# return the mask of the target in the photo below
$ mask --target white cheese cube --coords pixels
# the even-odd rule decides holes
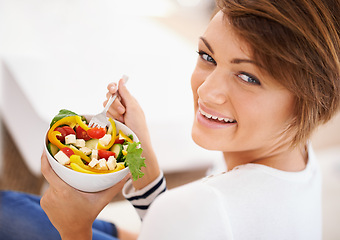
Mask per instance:
[[[100,162],[96,159],[92,159],[90,163],[87,165],[90,166],[92,168],[93,168]]]
[[[75,144],[76,142],[76,135],[72,134],[68,134],[70,135],[65,136],[65,144]]]
[[[79,148],[84,147],[85,147],[85,140],[83,139],[76,139],[75,146],[77,147],[81,147]]]
[[[106,146],[110,143],[112,136],[108,134],[106,134],[101,138],[99,139],[99,143],[104,146]]]
[[[98,150],[94,149],[92,151],[92,159],[98,159]]]
[[[91,154],[92,150],[89,148],[85,147],[81,147],[79,150],[85,154],[86,155],[87,155]]]
[[[120,134],[119,133],[118,139],[121,140],[125,140],[125,138]]]
[[[107,161],[107,163],[106,163],[109,170],[114,170],[116,167],[116,163],[117,165],[116,159],[112,156],[110,156]]]
[[[63,165],[69,164],[70,163],[70,159],[64,152],[60,151],[56,154],[55,154],[54,158],[60,163]]]
[[[99,168],[97,169],[104,170],[108,170],[107,163],[106,159],[102,158],[104,159],[100,159],[98,165]]]
[[[123,150],[125,150],[126,151],[128,147],[128,145],[126,144],[124,145],[123,146]]]
[[[113,130],[113,128],[111,124],[110,125],[107,131],[108,132],[106,133],[111,135]]]

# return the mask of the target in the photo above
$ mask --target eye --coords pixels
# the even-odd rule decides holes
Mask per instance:
[[[197,52],[202,59],[208,62],[210,62],[214,64],[216,64],[216,62],[210,55],[203,51],[199,51]]]
[[[261,85],[260,81],[255,77],[250,74],[246,73],[240,73],[236,76],[238,77],[245,82],[251,84],[257,85]]]

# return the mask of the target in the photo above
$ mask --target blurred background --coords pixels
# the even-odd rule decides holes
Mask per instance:
[[[9,189],[39,194],[43,192],[46,185],[40,173],[40,156],[42,151],[43,141],[51,119],[64,107],[80,114],[94,114],[102,110],[108,83],[117,81],[124,73],[130,77],[128,87],[141,104],[146,114],[155,150],[159,157],[160,164],[165,173],[170,188],[195,180],[223,167],[222,156],[217,152],[208,152],[196,146],[191,139],[190,133],[193,116],[190,77],[197,58],[196,54],[198,37],[203,33],[208,23],[215,5],[213,0],[96,0],[0,0],[0,34],[1,132],[0,189]],[[340,239],[340,231],[338,226],[340,216],[340,114],[326,126],[319,128],[313,139],[313,144],[320,161],[323,177],[324,239]],[[139,219],[127,203],[119,196],[101,213],[100,217],[137,229],[140,225]],[[135,219],[133,227],[127,216],[131,215]]]

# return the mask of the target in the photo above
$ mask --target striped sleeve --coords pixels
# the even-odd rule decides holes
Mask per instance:
[[[152,182],[148,185],[142,189],[138,190],[135,190],[132,184],[132,180],[129,180],[124,186],[123,191],[123,195],[133,206],[135,208],[141,219],[143,219],[149,207],[156,197],[165,191],[166,191],[166,182],[163,173],[161,172],[159,176]]]

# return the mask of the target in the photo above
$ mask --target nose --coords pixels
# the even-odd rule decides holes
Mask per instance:
[[[228,99],[227,95],[227,91],[226,87],[227,83],[225,78],[221,75],[211,73],[199,87],[197,91],[199,98],[205,102],[211,103],[212,104],[216,104],[220,105],[225,103]]]

